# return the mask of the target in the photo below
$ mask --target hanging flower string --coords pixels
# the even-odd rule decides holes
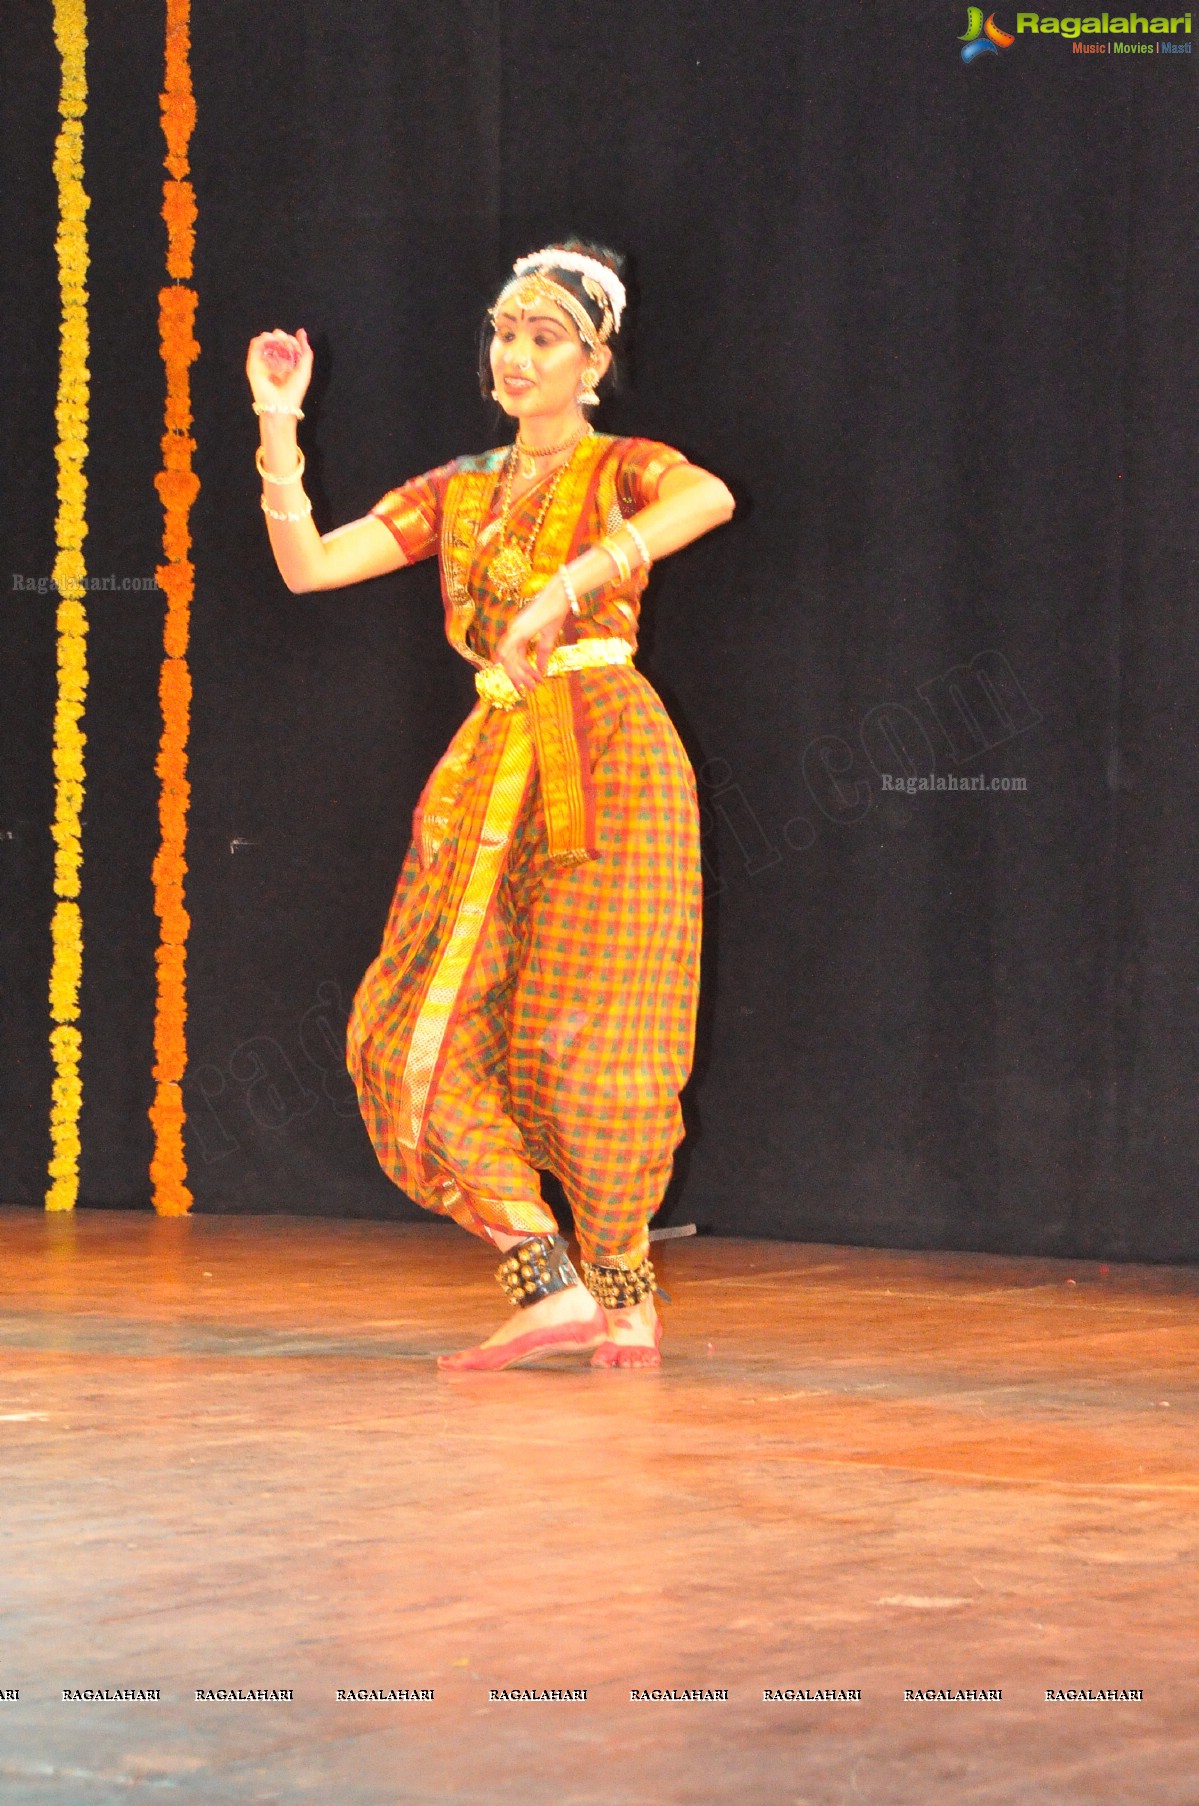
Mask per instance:
[[[52,1065],[49,1182],[45,1200],[47,1210],[68,1211],[77,1203],[79,1180],[81,1089],[80,985],[82,972],[81,827],[85,772],[83,719],[88,678],[85,564],[86,510],[89,390],[87,195],[83,184],[83,123],[86,105],[86,8],[84,0],[54,0],[54,35],[61,62],[60,121],[53,162],[58,204],[57,251],[60,300],[60,350],[56,418],[57,506],[53,576],[57,594],[57,683],[53,743],[55,810],[52,831],[55,847],[49,990]]]
[[[187,814],[190,790],[186,769],[192,684],[187,660],[194,581],[189,515],[200,486],[191,464],[196,445],[191,430],[190,366],[200,352],[194,334],[197,294],[186,282],[193,275],[196,205],[189,173],[188,149],[196,115],[190,68],[190,0],[167,0],[164,90],[159,98],[166,149],[163,216],[167,229],[166,271],[172,281],[159,292],[159,331],[166,392],[161,469],[154,481],[164,509],[163,563],[156,568],[157,581],[167,597],[159,691],[163,722],[158,755],[160,844],[153,866],[154,904],[159,926],[154,1044],[156,1090],[150,1113],[155,1143],[150,1169],[154,1209],[165,1216],[185,1214],[193,1201],[187,1184],[182,1083],[186,1066],[186,955],[189,919],[185,904]]]

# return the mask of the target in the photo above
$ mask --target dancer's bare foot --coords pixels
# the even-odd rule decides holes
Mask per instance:
[[[507,1319],[479,1346],[492,1347],[549,1326],[570,1323],[594,1323],[595,1332],[592,1339],[578,1342],[579,1349],[595,1347],[606,1333],[595,1302],[583,1285],[572,1285],[534,1303],[514,1310]]]
[[[440,1369],[458,1372],[496,1372],[513,1365],[523,1365],[564,1355],[573,1356],[601,1347],[606,1334],[605,1314],[581,1285],[573,1284],[527,1306],[518,1308],[486,1342],[468,1349],[437,1357]]]
[[[651,1347],[655,1345],[657,1327],[659,1323],[653,1296],[649,1295],[636,1305],[617,1310],[606,1311],[609,1338],[617,1343]]]
[[[607,1333],[592,1359],[592,1365],[599,1367],[659,1367],[661,1359],[659,1351],[662,1329],[651,1293],[636,1305],[617,1310],[606,1310]]]

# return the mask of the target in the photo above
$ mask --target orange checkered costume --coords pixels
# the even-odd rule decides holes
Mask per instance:
[[[530,701],[506,709],[481,698],[425,786],[379,954],[356,993],[348,1030],[348,1061],[381,1166],[415,1200],[481,1235],[554,1233],[555,1220],[540,1196],[539,1170],[556,1173],[569,1198],[584,1259],[635,1268],[648,1251],[647,1222],[659,1205],[683,1128],[677,1097],[691,1066],[698,976],[700,883],[697,809],[692,771],[668,715],[646,679],[626,663],[545,677]],[[390,527],[410,562],[439,553],[448,638],[476,666],[486,666],[521,601],[501,601],[487,581],[506,448],[456,461],[389,492],[372,511]],[[533,550],[532,596],[567,561],[656,498],[660,477],[683,456],[657,442],[592,434],[569,460]],[[638,572],[569,619],[563,638],[635,640],[643,576]],[[536,489],[512,508],[510,531],[526,545],[541,499]]]

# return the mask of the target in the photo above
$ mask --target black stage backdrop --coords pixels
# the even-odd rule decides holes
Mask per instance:
[[[629,250],[637,293],[634,376],[599,424],[667,439],[725,477],[740,498],[737,519],[654,575],[643,666],[664,695],[701,776],[708,887],[703,1011],[688,1141],[664,1215],[728,1232],[915,1246],[1197,1259],[1197,836],[1193,248],[1194,93],[1191,56],[1084,56],[1044,35],[964,65],[964,7],[651,0],[560,2],[228,0],[196,8],[199,363],[192,746],[189,1147],[198,1210],[414,1214],[376,1168],[340,1058],[349,997],[376,948],[421,783],[472,699],[469,673],[444,644],[432,565],[329,597],[291,598],[272,568],[260,514],[243,354],[253,332],[306,324],[319,355],[303,438],[320,526],[357,516],[403,477],[504,436],[473,377],[480,314],[514,255],[573,229]],[[84,1203],[148,1203],[159,594],[93,598],[85,844]],[[158,562],[160,183],[161,8],[93,3],[86,156],[94,306],[89,570],[139,577]],[[51,161],[57,80],[48,5],[16,0],[6,11],[3,236],[3,480],[14,576],[51,570],[56,309]],[[53,596],[6,595],[3,1200],[40,1203],[47,1150]],[[900,778],[1025,786],[907,794]]]

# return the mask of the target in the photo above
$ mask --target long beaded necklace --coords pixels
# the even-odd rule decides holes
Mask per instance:
[[[572,461],[574,452],[554,472],[526,543],[523,547],[517,538],[508,538],[512,484],[519,452],[514,442],[506,461],[503,483],[499,527],[499,548],[488,563],[488,576],[497,594],[503,601],[510,602],[521,598],[533,570],[532,556],[536,542],[562,476]],[[592,434],[589,426],[579,437],[574,449]]]

